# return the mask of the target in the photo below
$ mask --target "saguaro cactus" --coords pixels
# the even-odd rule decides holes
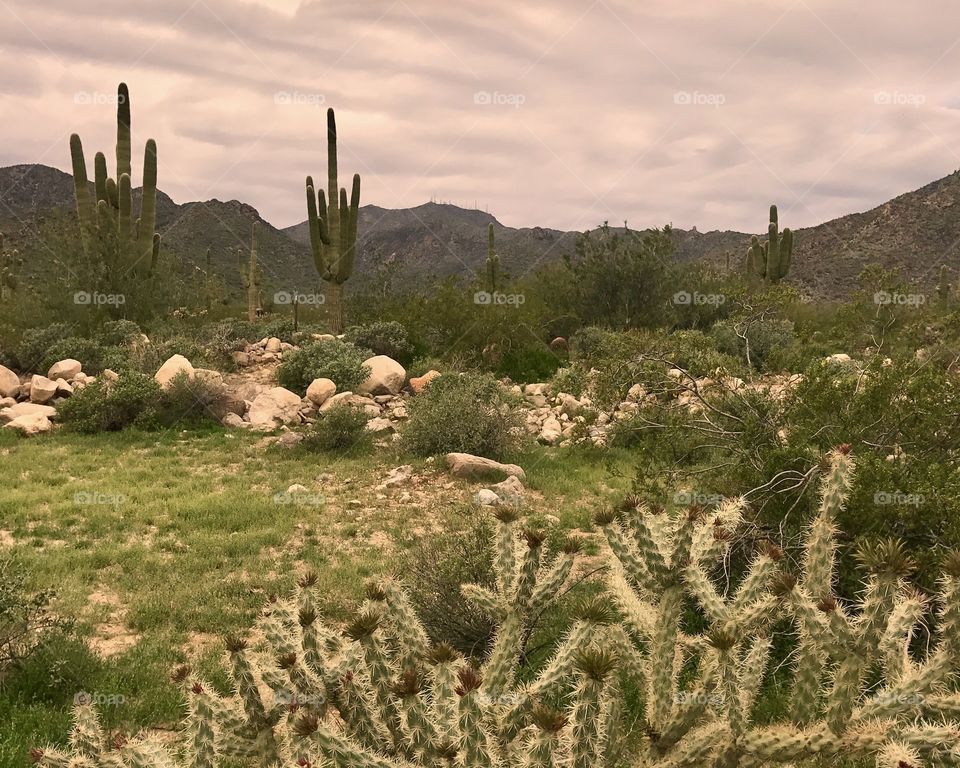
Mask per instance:
[[[495,243],[494,226],[492,222],[488,226],[488,253],[486,263],[487,290],[492,294],[498,291],[500,284],[500,260],[495,248]]]
[[[247,305],[247,316],[249,321],[253,322],[262,312],[260,305],[262,274],[258,261],[257,244],[258,221],[253,221],[251,227],[251,243],[247,266],[243,262],[242,251],[239,252],[239,266],[242,282],[246,291]]]
[[[747,252],[746,263],[748,275],[767,284],[775,284],[787,275],[792,261],[793,241],[793,233],[788,227],[780,234],[778,224],[778,214],[776,205],[770,205],[770,221],[768,227],[768,241],[762,245],[757,237],[753,236]]]
[[[8,251],[5,247],[5,239],[3,233],[0,233],[0,302],[6,302],[17,289],[19,285],[19,274],[24,261],[17,250]]]
[[[71,136],[70,143],[76,202],[83,245],[88,255],[99,257],[107,267],[107,274],[116,277],[131,275],[138,278],[150,277],[155,267],[160,253],[160,236],[156,231],[157,169],[157,147],[153,138],[146,141],[143,171],[142,197],[139,217],[134,219],[132,197],[131,168],[131,115],[129,91],[125,83],[118,86],[117,105],[116,179],[108,177],[106,157],[101,153],[96,153],[94,192],[91,196],[81,139],[76,133]]]
[[[306,177],[307,206],[311,248],[316,269],[322,279],[328,283],[328,309],[332,333],[342,333],[344,326],[343,284],[350,278],[353,270],[356,246],[360,198],[360,175],[354,174],[350,199],[348,205],[346,188],[338,188],[337,141],[337,130],[333,108],[327,110],[328,185],[326,195],[323,189],[315,189],[312,177]]]

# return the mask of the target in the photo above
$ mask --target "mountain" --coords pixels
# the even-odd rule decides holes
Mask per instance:
[[[902,276],[928,289],[937,283],[940,265],[947,263],[956,282],[960,266],[960,171],[864,212],[851,214],[815,226],[796,230],[795,251],[789,282],[812,297],[840,299],[857,288],[857,276],[869,263],[900,271]],[[502,225],[489,213],[430,202],[410,209],[392,210],[370,205],[361,207],[357,264],[352,286],[360,286],[380,269],[390,269],[397,285],[414,285],[451,275],[468,275],[482,269],[487,249],[487,226],[493,222],[498,250],[505,271],[517,277],[573,251],[577,233],[537,227],[516,229]],[[238,249],[248,253],[251,221],[260,221],[258,253],[270,288],[308,290],[318,283],[310,254],[306,222],[280,230],[265,222],[254,208],[242,202],[214,200],[179,204],[158,191],[158,225],[167,251],[178,254],[186,272],[202,265],[209,247],[215,270],[235,292],[239,292]],[[36,243],[36,229],[44,220],[60,216],[69,221],[74,204],[72,176],[44,165],[18,165],[0,169],[0,228],[13,246],[24,250]],[[751,234],[732,231],[694,231],[674,230],[677,260],[724,264],[729,254],[731,266],[740,269]],[[34,247],[29,268],[40,276],[49,258],[42,247]],[[758,223],[766,219],[766,203],[758,204]],[[781,210],[781,226],[789,226],[789,214]]]

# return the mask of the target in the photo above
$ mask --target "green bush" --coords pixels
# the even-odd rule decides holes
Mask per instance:
[[[155,428],[196,427],[218,424],[224,414],[221,409],[226,393],[224,386],[211,380],[197,376],[191,379],[184,373],[180,373],[172,379],[167,389],[163,391],[153,407],[140,416],[136,426]]]
[[[129,320],[107,321],[102,327],[99,334],[99,338],[102,344],[106,346],[118,346],[129,345],[138,342],[143,330],[135,323]]]
[[[428,456],[452,452],[464,452],[501,460],[519,447],[520,418],[507,391],[494,379],[487,375],[465,374],[443,374],[432,381],[426,390],[411,401],[408,420],[402,435],[405,448],[417,456]]]
[[[538,343],[532,338],[528,344],[518,344],[514,342],[504,351],[495,367],[496,373],[501,376],[505,376],[516,382],[527,383],[541,382],[547,380],[556,372],[562,361],[545,343]]]
[[[363,410],[349,405],[337,405],[319,415],[311,430],[306,435],[303,446],[309,450],[324,453],[347,454],[360,454],[369,451],[373,443],[373,434],[365,428],[369,418]]]
[[[28,329],[24,332],[16,349],[16,357],[19,369],[25,372],[43,371],[44,375],[51,365],[59,359],[64,358],[50,359],[50,350],[57,344],[73,336],[73,327],[67,323],[55,323],[48,326]]]
[[[78,432],[90,434],[107,431],[117,431],[137,423],[139,419],[154,418],[159,411],[162,393],[158,384],[152,377],[128,370],[115,383],[100,379],[78,391],[58,407],[58,415],[66,427]]]
[[[31,594],[25,588],[25,575],[23,567],[19,562],[6,558],[0,558],[0,684],[2,684],[11,672],[33,655],[52,632],[64,630],[68,626],[66,622],[49,611],[48,606],[53,593],[47,591]]]
[[[348,342],[335,339],[309,343],[297,350],[287,353],[277,372],[278,381],[280,385],[295,392],[303,392],[315,378],[329,378],[337,385],[338,391],[353,391],[368,377],[369,369],[362,364],[370,355],[368,350],[363,350]]]
[[[362,349],[369,349],[376,355],[386,355],[406,366],[412,360],[413,348],[406,330],[398,321],[385,321],[350,327],[345,334],[345,340]]]
[[[398,569],[401,573],[416,574],[416,578],[408,580],[411,598],[421,620],[431,639],[436,643],[446,642],[467,656],[481,656],[491,643],[496,627],[494,620],[461,596],[460,585],[468,583],[488,587],[493,585],[495,577],[488,544],[492,535],[492,527],[486,519],[479,519],[465,530],[424,538],[405,554]]]
[[[557,370],[550,383],[550,390],[554,393],[567,393],[579,398],[587,392],[590,382],[589,372],[580,364],[574,364]]]
[[[732,319],[718,322],[711,331],[712,343],[720,352],[731,357],[739,358],[743,366],[748,363],[754,370],[765,371],[776,369],[771,363],[778,359],[783,360],[785,351],[793,345],[796,340],[792,321],[771,317],[752,319]]]

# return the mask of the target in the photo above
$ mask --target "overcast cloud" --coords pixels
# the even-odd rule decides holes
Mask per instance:
[[[68,135],[79,131],[89,157],[100,148],[111,158],[115,128],[111,98],[120,79],[130,84],[136,152],[150,136],[160,145],[160,187],[178,201],[240,198],[280,227],[305,219],[303,177],[325,174],[324,107],[337,109],[342,184],[356,170],[364,177],[364,202],[390,208],[416,206],[432,198],[488,210],[506,225],[582,229],[603,222],[757,231],[763,228],[768,202],[779,202],[782,222],[797,228],[870,207],[960,168],[960,4],[938,0],[919,5],[885,0],[869,4],[816,0],[564,0],[525,3],[519,0],[97,0],[0,0],[0,165],[38,162],[69,170]]]

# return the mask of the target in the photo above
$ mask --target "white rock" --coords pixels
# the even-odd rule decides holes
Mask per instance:
[[[38,375],[34,375],[31,380],[30,385],[30,401],[37,404],[42,404],[47,402],[55,396],[57,388],[57,383],[46,377]]]
[[[391,470],[381,484],[377,486],[377,490],[383,490],[399,486],[408,482],[411,478],[413,474],[413,469],[412,465],[401,465]]]
[[[280,339],[276,337],[272,337],[267,340],[265,347],[265,352],[276,353],[281,352],[282,348],[282,343]]]
[[[306,398],[311,402],[318,407],[322,406],[326,401],[336,393],[336,385],[331,379],[325,378],[318,378],[313,380],[306,390]]]
[[[334,395],[325,401],[323,405],[319,409],[321,413],[326,412],[335,407],[344,405],[361,409],[371,418],[376,417],[380,415],[380,409],[373,400],[367,397],[347,391]]]
[[[483,506],[496,506],[500,504],[500,498],[492,489],[483,488],[476,492],[474,499],[477,504]]]
[[[538,440],[544,444],[552,445],[559,441],[562,435],[562,428],[560,423],[552,414],[544,422],[539,435]]]
[[[645,398],[647,393],[643,385],[638,383],[631,386],[627,394],[627,401],[636,403]]]
[[[248,428],[250,424],[244,421],[243,418],[232,412],[228,412],[221,421],[221,424],[226,427],[233,428]]]
[[[213,387],[222,388],[224,385],[224,380],[222,374],[215,370],[209,369],[197,368],[195,371],[195,377],[200,380]]]
[[[456,477],[467,479],[494,475],[507,476],[516,476],[522,480],[525,476],[524,470],[519,466],[511,464],[505,464],[486,458],[464,453],[453,452],[446,455],[445,460],[450,471]]]
[[[305,486],[301,484],[293,484],[287,488],[286,493],[291,494],[306,493],[310,490]]]
[[[173,379],[180,373],[185,373],[190,380],[194,379],[195,375],[195,369],[187,358],[179,354],[175,354],[165,361],[153,378],[159,383],[162,389],[168,389]]]
[[[0,366],[0,397],[11,397],[15,398],[19,395],[21,386],[19,378],[15,372],[1,365]]]
[[[47,377],[54,381],[61,378],[69,381],[82,371],[82,365],[78,360],[68,358],[54,363],[50,368]]]
[[[491,489],[503,503],[517,505],[521,502],[525,492],[523,484],[517,476],[509,476],[503,481],[492,486]]]
[[[40,414],[52,419],[55,416],[56,410],[53,406],[43,405],[25,402],[21,402],[0,410],[0,421],[11,421],[22,416]]]
[[[55,382],[56,388],[56,396],[61,397],[70,397],[74,392],[74,388],[72,385],[62,378],[58,378]]]
[[[104,369],[101,374],[104,380],[108,382],[116,382],[119,378],[119,374],[111,369]],[[92,377],[88,377],[88,383],[92,382]]]
[[[274,387],[259,394],[251,404],[248,415],[249,421],[252,426],[259,429],[274,429],[283,424],[288,424],[296,422],[302,399],[296,394],[282,387]]]
[[[374,417],[367,422],[366,427],[367,431],[375,433],[381,433],[394,431],[396,429],[396,425],[388,419],[380,417]]]
[[[377,355],[364,361],[364,365],[368,367],[370,372],[367,378],[358,388],[360,392],[375,395],[390,394],[394,395],[400,392],[406,380],[406,371],[400,363],[385,355]]]
[[[18,431],[24,436],[31,436],[48,432],[52,429],[52,424],[48,417],[42,414],[28,414],[16,418],[8,422],[4,428]]]

